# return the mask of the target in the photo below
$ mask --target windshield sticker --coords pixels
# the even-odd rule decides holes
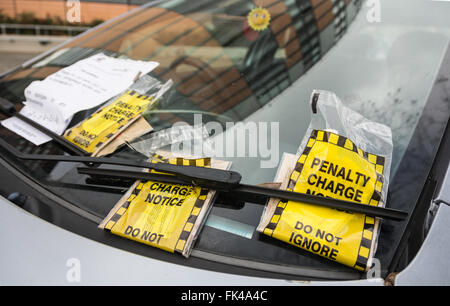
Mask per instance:
[[[268,10],[264,8],[260,7],[254,9],[248,14],[247,19],[249,26],[255,31],[262,31],[266,29],[269,25],[271,17],[271,16]]]
[[[188,257],[190,253],[192,244],[199,230],[208,211],[215,192],[196,186],[173,184],[151,181],[137,181],[111,211],[99,227],[116,235],[171,252],[178,252]],[[172,158],[167,161],[172,164],[197,166],[202,167],[209,167],[213,164],[210,158],[192,159]],[[230,164],[222,162],[220,166],[227,168]],[[157,163],[157,157],[151,163]],[[164,159],[161,155],[159,159]]]
[[[152,106],[156,99],[151,96],[140,95],[134,91],[128,91],[117,99],[112,103],[100,109],[78,125],[66,131],[65,138],[88,153],[95,155],[95,152],[99,151],[110,142],[127,127],[140,117],[140,116],[147,108]]]

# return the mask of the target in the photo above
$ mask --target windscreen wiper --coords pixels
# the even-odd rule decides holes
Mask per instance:
[[[4,113],[5,115],[15,117],[19,119],[48,136],[62,147],[65,151],[74,155],[81,156],[85,156],[90,155],[61,136],[48,129],[40,124],[25,116],[16,111],[14,104],[9,101],[5,99],[0,97],[0,112]]]
[[[22,153],[2,139],[0,139],[0,146],[11,154],[16,158],[22,160],[28,160],[56,162],[62,162],[83,163],[90,166],[107,165],[112,165],[145,168],[168,174],[174,175],[183,180],[195,185],[204,186],[205,188],[221,190],[231,190],[241,181],[241,176],[238,172],[202,167],[174,165],[166,163],[153,163],[145,161],[135,161],[123,158],[78,156],[64,155],[52,155],[32,154]]]
[[[190,166],[173,165],[165,163],[151,163],[144,161],[131,161],[126,159],[89,157],[87,153],[71,143],[61,136],[46,128],[16,111],[14,104],[4,98],[0,98],[0,112],[17,118],[32,126],[47,135],[64,148],[68,152],[77,156],[23,154],[0,138],[0,146],[19,159],[26,160],[84,163],[90,166],[105,164],[144,168],[159,171],[167,174],[157,174],[133,171],[85,168],[78,168],[79,173],[97,176],[117,177],[131,179],[156,180],[170,183],[194,185],[214,190],[261,196],[278,198],[285,200],[300,201],[305,203],[366,214],[375,217],[397,220],[404,220],[409,215],[405,212],[386,208],[357,204],[347,201],[321,197],[265,187],[240,184],[241,176],[238,172],[211,168]]]
[[[409,213],[403,211],[380,207],[360,204],[352,202],[323,197],[277,189],[260,186],[239,183],[233,185],[232,189],[221,189],[219,183],[218,188],[211,188],[219,191],[223,191],[241,194],[261,196],[268,198],[277,198],[283,200],[287,200],[306,203],[331,208],[365,214],[374,217],[389,219],[397,221],[405,220]],[[188,185],[196,185],[207,189],[210,184],[195,183],[195,179],[191,182],[185,180],[181,177],[169,175],[135,171],[126,170],[106,169],[79,167],[77,171],[81,174],[85,174],[93,176],[123,178],[150,181],[156,181],[175,184]],[[216,181],[213,177],[207,181]]]
[[[78,168],[79,173],[94,176],[124,178],[136,180],[151,180],[179,184],[199,186],[203,188],[212,189],[217,191],[260,196],[268,198],[278,198],[282,200],[289,200],[300,202],[364,214],[374,217],[390,219],[398,221],[404,220],[408,217],[408,212],[380,207],[360,204],[352,202],[299,193],[283,190],[251,185],[241,184],[241,176],[238,172],[211,168],[179,165],[174,165],[166,163],[152,163],[145,161],[136,161],[120,158],[105,158],[82,156],[56,155],[27,154],[19,151],[0,138],[0,146],[18,159],[26,160],[83,163],[89,165],[113,165],[133,167],[155,170],[160,173],[150,173],[138,171],[91,168]]]

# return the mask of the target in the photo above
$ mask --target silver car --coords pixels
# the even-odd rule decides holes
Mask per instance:
[[[450,110],[450,3],[443,1],[405,0],[389,1],[332,0],[200,1],[169,0],[151,2],[98,26],[0,76],[0,97],[20,106],[24,99],[24,90],[33,80],[40,80],[64,67],[100,52],[110,56],[155,61],[161,64],[149,74],[163,82],[174,80],[174,92],[162,101],[160,112],[148,118],[155,132],[167,130],[174,122],[183,121],[193,125],[195,114],[201,113],[206,121],[225,120],[235,122],[279,122],[279,158],[284,153],[295,153],[310,121],[308,100],[313,89],[334,91],[348,106],[371,120],[385,124],[392,129],[394,146],[387,207],[407,211],[410,216],[403,222],[383,220],[373,267],[369,272],[363,273],[264,236],[256,231],[264,206],[255,199],[246,199],[225,195],[217,199],[188,259],[106,233],[96,227],[127,190],[127,185],[112,180],[99,182],[77,173],[76,164],[54,161],[23,161],[16,158],[3,145],[0,149],[1,182],[0,187],[0,285],[21,284],[81,284],[210,285],[267,285],[330,284],[383,285],[450,284],[450,266],[447,257],[450,251],[450,202],[449,137],[448,122]],[[232,169],[241,172],[244,183],[255,184],[273,181],[277,168],[262,168],[258,165],[264,156],[231,159]],[[24,153],[48,155],[64,154],[64,150],[54,142],[36,146],[1,126],[1,140]],[[265,31],[253,30],[245,17],[260,1],[272,16]],[[134,160],[144,157],[125,144],[111,156]],[[71,127],[96,110],[79,112],[72,120]]]

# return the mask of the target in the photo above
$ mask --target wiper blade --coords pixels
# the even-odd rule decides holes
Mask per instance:
[[[183,182],[195,185],[207,186],[206,188],[221,190],[231,190],[241,181],[241,176],[238,172],[212,168],[178,165],[174,165],[166,163],[152,163],[145,161],[135,161],[127,159],[109,157],[107,158],[83,156],[57,155],[47,155],[22,153],[2,139],[0,139],[0,147],[6,150],[16,158],[23,160],[63,162],[82,163],[93,166],[102,165],[112,165],[134,167],[149,169],[168,174],[174,175],[183,180]]]
[[[57,134],[36,122],[25,116],[16,111],[14,104],[9,101],[5,99],[0,97],[0,111],[6,115],[15,117],[21,120],[35,128],[49,137],[56,142],[67,152],[76,155],[81,156],[85,156],[89,155],[88,153],[73,144],[67,140],[63,137]]]
[[[241,194],[254,195],[263,196],[267,198],[278,198],[282,200],[288,200],[322,206],[342,210],[365,214],[374,217],[389,219],[397,221],[401,221],[407,219],[408,213],[403,211],[375,206],[365,205],[352,202],[322,197],[266,187],[242,184],[240,183],[234,185],[232,189],[227,191],[234,193]],[[167,183],[189,185],[189,183],[179,177],[161,174],[124,170],[106,169],[88,168],[80,167],[77,171],[81,174],[85,174],[93,176],[100,176],[142,180],[158,181]],[[200,184],[197,186],[208,188],[208,184]]]
[[[289,200],[359,213],[362,213],[373,217],[384,218],[399,221],[405,220],[409,216],[407,212],[386,208],[359,204],[352,202],[292,192],[284,190],[275,189],[264,187],[240,184],[241,176],[238,172],[211,168],[191,166],[174,165],[166,163],[152,163],[145,161],[135,161],[119,158],[104,158],[84,156],[54,155],[28,154],[20,152],[2,139],[0,139],[0,146],[18,159],[26,160],[83,163],[92,166],[104,164],[105,165],[113,165],[144,168],[166,173],[167,174],[158,174],[133,171],[89,168],[79,168],[79,172],[85,174],[110,177],[108,176],[114,176],[123,178],[145,180],[152,180],[170,183],[194,185],[209,189],[228,192],[278,198],[284,200]]]

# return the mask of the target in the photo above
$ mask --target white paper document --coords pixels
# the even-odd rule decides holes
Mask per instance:
[[[65,131],[73,115],[77,112],[95,107],[105,102],[109,99],[121,93],[131,86],[137,77],[148,73],[158,66],[158,63],[113,58],[102,54],[97,54],[58,71],[41,81],[33,81],[25,90],[25,107],[21,110],[22,114],[37,122],[60,135]],[[2,121],[2,125],[13,131],[37,145],[47,142],[50,138],[29,125],[13,117]]]
[[[50,113],[45,113],[29,105],[25,105],[20,112],[20,113],[59,135],[61,135],[65,130],[71,119],[63,120],[57,116]],[[2,121],[2,125],[20,135],[36,145],[40,145],[47,142],[51,140],[51,138],[30,125],[15,117],[10,118]]]

